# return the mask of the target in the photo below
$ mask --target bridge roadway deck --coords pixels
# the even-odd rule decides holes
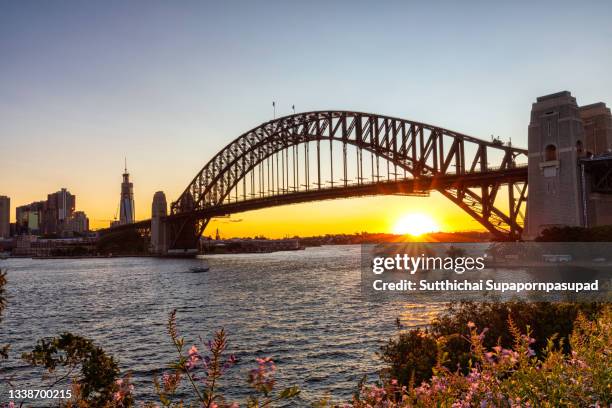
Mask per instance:
[[[277,194],[225,203],[221,205],[207,208],[189,213],[173,215],[167,218],[177,218],[197,216],[199,218],[210,218],[277,206],[324,200],[356,197],[380,195],[407,195],[426,196],[430,191],[458,186],[466,188],[473,187],[479,187],[483,184],[489,184],[493,181],[503,183],[527,181],[527,166],[518,166],[513,168],[486,172],[476,172],[459,175],[455,174],[433,177],[422,177],[415,179],[384,180],[379,182],[345,185],[341,182],[329,187],[305,190],[284,192]]]
[[[338,182],[335,186],[305,190],[284,192],[283,193],[225,203],[221,205],[209,207],[198,211],[167,216],[168,219],[176,219],[186,217],[211,218],[225,216],[232,214],[277,206],[315,201],[379,195],[397,195],[426,196],[430,191],[458,186],[465,188],[478,187],[484,184],[490,184],[494,181],[499,183],[522,182],[527,182],[527,165],[507,169],[493,170],[486,172],[476,172],[461,174],[450,174],[439,176],[410,179],[387,180],[376,182],[344,185]],[[150,219],[131,224],[123,225],[100,231],[104,233],[114,232],[128,229],[143,229],[150,228]]]

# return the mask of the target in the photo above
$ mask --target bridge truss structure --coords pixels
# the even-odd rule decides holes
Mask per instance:
[[[170,248],[194,248],[197,241],[212,218],[233,213],[288,204],[320,200],[384,194],[427,195],[432,191],[437,191],[457,205],[499,239],[514,240],[520,239],[524,226],[527,195],[527,151],[495,140],[488,141],[424,123],[374,114],[348,111],[316,111],[290,115],[267,122],[241,135],[216,154],[196,175],[178,199],[173,203],[166,221],[169,225]]]

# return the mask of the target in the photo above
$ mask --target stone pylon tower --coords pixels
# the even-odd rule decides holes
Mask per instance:
[[[123,175],[123,181],[121,185],[120,212],[120,223],[121,225],[134,223],[135,221],[134,194],[133,193],[133,183],[130,182],[129,178],[129,174],[127,171],[127,164],[125,164],[125,169]]]
[[[584,155],[584,128],[576,100],[568,90],[554,94],[538,97],[536,102],[532,105],[531,118],[528,130],[528,178],[529,192],[527,204],[527,239],[535,238],[544,228],[558,226],[584,226],[584,208],[581,177],[578,158]]]
[[[167,203],[165,195],[162,191],[159,191],[154,194],[152,206],[151,221],[151,252],[155,254],[162,255],[166,254],[168,247],[168,240],[166,224],[163,218],[167,216]]]

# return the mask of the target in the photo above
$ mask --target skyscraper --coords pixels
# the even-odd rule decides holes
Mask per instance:
[[[135,221],[134,201],[133,190],[133,184],[129,180],[129,174],[127,171],[127,164],[125,164],[125,169],[123,175],[123,181],[121,185],[120,212],[120,225],[134,223]]]
[[[61,190],[48,195],[44,208],[43,223],[42,234],[62,234],[64,231],[65,225],[67,221],[73,214],[75,210],[76,200],[76,196],[71,194],[66,188],[62,188]]]
[[[46,204],[46,201],[40,201],[16,207],[16,221],[15,232],[17,235],[26,234],[38,234],[43,232],[44,214]]]
[[[66,225],[66,232],[73,234],[76,233],[81,234],[85,233],[89,231],[89,220],[86,215],[83,211],[75,211],[73,215],[67,220]]]
[[[0,238],[8,238],[10,235],[10,198],[6,196],[0,196]]]

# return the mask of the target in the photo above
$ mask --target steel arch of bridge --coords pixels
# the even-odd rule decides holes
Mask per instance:
[[[501,238],[519,239],[523,229],[527,187],[527,169],[517,162],[526,161],[528,151],[493,141],[487,141],[431,125],[392,117],[351,111],[316,111],[291,115],[267,122],[239,136],[213,157],[194,178],[178,199],[172,203],[168,220],[171,226],[171,247],[181,246],[181,241],[197,240],[212,217],[223,207],[234,210],[249,207],[249,203],[258,200],[259,208],[291,202],[292,198],[281,199],[277,196],[305,195],[299,186],[291,189],[287,180],[287,188],[265,201],[265,191],[256,193],[257,198],[246,198],[246,183],[242,201],[236,196],[232,207],[230,192],[238,190],[240,181],[246,182],[247,175],[254,176],[257,167],[276,154],[293,150],[294,160],[296,147],[304,144],[304,158],[307,162],[311,156],[310,144],[316,145],[317,173],[312,180],[304,185],[312,200],[320,199],[313,193],[330,190],[321,181],[321,165],[328,165],[332,174],[332,187],[341,196],[343,188],[351,196],[347,176],[346,145],[355,146],[357,157],[357,188],[361,185],[382,184],[379,173],[375,177],[372,160],[372,183],[364,183],[363,152],[369,152],[377,161],[381,158],[409,173],[411,179],[402,181],[417,184],[423,180],[425,189],[437,190],[459,206],[491,232]],[[334,143],[342,143],[344,179],[334,187],[333,175],[334,159],[323,161],[320,156],[321,141],[329,141],[331,150]],[[308,161],[303,169],[294,164],[292,171],[304,171],[303,177],[309,180],[311,167]],[[502,207],[498,204],[499,193],[502,188],[506,189],[507,203]],[[490,165],[489,160],[497,160],[494,167]]]

